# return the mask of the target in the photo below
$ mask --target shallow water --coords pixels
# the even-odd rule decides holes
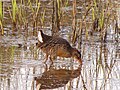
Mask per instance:
[[[1,63],[0,64],[1,68],[0,73],[1,79],[0,87],[1,85],[1,90],[31,90],[31,88],[36,87],[35,85],[35,81],[33,85],[34,77],[39,77],[39,78],[44,76],[44,80],[48,80],[44,83],[43,84],[44,88],[45,88],[44,84],[47,86],[47,82],[50,82],[54,84],[58,82],[58,85],[54,86],[53,87],[58,89],[54,89],[56,90],[68,90],[69,88],[72,90],[81,90],[86,88],[88,90],[104,90],[102,89],[109,90],[119,90],[120,88],[120,66],[119,68],[120,60],[120,54],[119,50],[120,44],[118,43],[114,43],[110,41],[106,42],[108,43],[94,42],[83,42],[81,52],[82,50],[82,58],[83,62],[81,74],[78,74],[75,78],[71,77],[73,75],[69,73],[75,71],[79,66],[78,62],[74,61],[72,60],[74,59],[66,59],[58,58],[54,61],[54,65],[50,68],[50,61],[47,62],[47,65],[43,63],[44,59],[44,54],[39,50],[38,50],[34,44],[29,45],[30,47],[27,46],[26,48],[24,47],[19,48],[16,44],[10,44],[10,45],[5,47],[5,45],[0,47],[1,53],[1,60],[0,58]],[[64,69],[62,73],[62,71],[59,72],[59,69]],[[59,82],[60,77],[63,81]],[[57,80],[55,77],[59,77]],[[53,71],[55,70],[53,69],[58,70],[58,71]],[[52,86],[48,87],[52,88]],[[53,80],[53,82],[50,81]],[[54,76],[57,75],[59,76]]]
[[[114,23],[111,19],[111,23],[107,29],[107,36],[105,42],[100,40],[100,32],[95,32],[91,35],[86,36],[86,32],[85,30],[82,34],[81,45],[79,43],[79,39],[81,38],[78,38],[78,42],[76,42],[74,47],[78,48],[81,52],[83,63],[82,67],[72,58],[62,58],[58,57],[54,62],[52,66],[50,60],[48,60],[46,64],[44,63],[45,57],[44,53],[36,47],[37,40],[36,36],[32,35],[32,18],[28,17],[32,16],[30,8],[27,6],[23,6],[23,8],[29,9],[28,10],[26,18],[27,18],[29,18],[29,24],[28,30],[29,34],[30,35],[26,36],[26,32],[24,30],[24,25],[22,24],[17,27],[21,30],[16,32],[15,31],[15,35],[12,34],[12,29],[11,31],[12,26],[8,14],[5,14],[4,19],[5,17],[5,35],[1,36],[0,37],[0,90],[36,90],[36,83],[38,83],[42,90],[48,90],[46,89],[53,90],[120,90],[120,35],[119,33],[115,33],[114,28],[115,21]],[[62,19],[60,36],[66,39],[70,42],[71,42],[72,32],[72,19],[71,15],[72,7],[72,1],[69,1],[69,5],[65,7],[61,8],[64,10],[63,16],[64,19]],[[41,13],[43,8],[42,7],[46,7],[46,15],[45,24],[43,29],[46,34],[50,35],[51,33],[51,25],[50,27],[51,20],[51,16],[48,14],[51,14],[51,5],[50,1],[44,0],[40,2],[43,4],[41,6]],[[78,10],[77,17],[79,18],[81,17],[80,13],[84,13],[85,8],[82,7],[85,6],[90,2],[86,2],[82,1],[80,2],[76,2],[78,3],[77,10]],[[87,22],[88,26],[91,25],[91,20],[89,16],[88,18],[89,22]],[[5,3],[5,7],[8,5],[12,5],[9,3]],[[118,23],[120,26],[120,19],[118,16]],[[8,12],[5,8],[5,13],[9,13]],[[120,11],[118,6],[118,8],[118,14]],[[91,31],[91,27],[87,28]],[[40,23],[38,23],[38,28],[40,25]],[[83,3],[83,6],[81,6],[81,3]],[[112,3],[116,3],[117,1],[116,2],[112,2]],[[120,5],[119,3],[116,5]],[[83,27],[85,27],[84,24]]]

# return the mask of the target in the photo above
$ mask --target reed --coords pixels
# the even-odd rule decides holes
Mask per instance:
[[[18,9],[17,5],[16,0],[12,0],[12,16],[13,28],[13,34],[15,30],[16,32],[17,30],[17,24],[16,26],[17,22],[16,18],[18,10]]]
[[[52,20],[52,35],[55,35],[57,32],[58,34],[58,32],[60,29],[60,11],[61,5],[60,4],[60,0],[53,0],[53,7]]]
[[[103,7],[105,6],[103,2],[94,0],[93,5],[95,7],[92,7],[92,21],[93,19],[92,28],[92,33],[96,32],[100,32],[100,37],[101,41],[106,40],[104,39],[106,36],[106,32],[107,32],[104,26],[105,22],[105,16],[103,15],[105,15],[104,11],[108,8]],[[107,21],[106,26],[108,23]]]
[[[33,27],[34,25],[33,29],[34,27],[33,31],[33,35],[37,35],[37,31],[36,30],[38,19],[37,18],[39,13],[37,12],[39,12],[41,3],[39,2],[37,1],[39,0],[36,0],[36,5],[37,7],[35,11],[35,15],[34,22]],[[44,19],[42,16],[43,20],[42,18],[43,22],[44,22],[43,18]],[[44,12],[43,16],[45,14]]]
[[[99,20],[98,21],[99,16],[99,12],[98,14],[99,7],[98,9],[97,5],[99,2],[95,0],[94,0],[92,10],[92,22],[93,20],[92,29],[94,33],[94,31],[98,31],[99,24],[98,26]]]
[[[54,8],[55,4],[54,6],[55,2],[54,0],[53,0],[52,7],[53,11],[52,9],[52,35],[54,35],[55,24],[54,26],[55,22],[54,24],[55,20],[54,21],[55,17],[54,18],[55,11],[55,6]]]
[[[0,23],[1,35],[5,34],[4,33],[3,22],[3,3],[4,2],[0,1]]]
[[[2,63],[3,59],[3,55],[2,54],[3,50],[1,46],[0,48],[0,63]],[[0,67],[1,67],[1,66],[0,65]]]
[[[35,9],[32,5],[32,2],[29,0],[28,1],[28,3],[30,8],[32,12],[33,18],[33,35],[37,35],[36,26],[37,28],[37,23],[38,19],[37,18],[39,14],[40,7],[41,3],[40,4],[39,0],[36,0],[35,3],[36,8]]]
[[[28,36],[28,27],[29,25],[28,20],[29,22],[28,17],[28,10],[25,8],[28,8],[23,6],[27,6],[28,2],[27,2],[23,0],[21,0],[19,4],[19,6],[18,10],[19,8],[18,13],[18,22],[20,26],[20,29],[19,30],[21,30],[22,27],[24,26],[23,32],[24,30],[25,34],[26,39]],[[22,31],[20,31],[18,31],[20,32]]]
[[[5,34],[4,33],[4,30],[2,21],[0,19],[0,23],[1,29],[0,27],[1,31],[1,35]]]
[[[82,39],[82,20],[80,20],[79,28],[78,32],[78,36],[79,40],[78,38],[78,44],[80,45],[78,47],[81,51]]]
[[[25,5],[23,0],[20,0],[19,6],[18,10],[19,8],[18,13],[18,18],[19,16],[18,20],[20,25],[24,23],[25,23],[26,19],[25,21],[25,13],[24,15],[25,11],[25,8],[22,6]]]
[[[12,13],[13,19],[12,17],[14,23],[15,21],[16,23],[16,15],[18,10],[16,2],[16,0],[12,0]]]
[[[75,42],[77,37],[76,28],[76,0],[73,0],[73,17],[72,28],[73,32],[72,41],[73,45]]]
[[[107,35],[106,31],[107,33],[107,31],[104,26],[105,22],[104,21],[105,16],[104,18],[104,11],[102,10],[99,21],[99,25],[101,33],[100,32],[101,40],[101,41],[105,41],[103,42],[107,41],[105,40]],[[110,22],[106,23],[107,26],[108,23]]]
[[[92,9],[92,19],[95,20],[95,10],[93,6]]]
[[[38,11],[39,13],[41,3],[40,2],[36,2],[37,7],[36,12],[36,16],[38,16]],[[43,16],[45,15],[45,9],[44,11],[44,15]],[[38,3],[38,4],[37,5],[37,3]]]
[[[43,27],[45,19],[45,15],[46,9],[44,9],[44,10],[41,17],[41,24]]]
[[[60,1],[62,0],[57,0],[56,5],[56,19],[57,29],[59,32],[60,28],[60,16],[61,12],[60,7],[61,9]]]
[[[3,18],[3,3],[4,2],[0,1],[0,20],[4,19]]]
[[[69,2],[70,1],[66,0],[65,3],[65,7],[67,7],[67,6]]]
[[[119,41],[118,38],[119,40],[120,29],[118,25],[118,21],[116,20],[115,28],[115,32],[116,36],[115,38],[117,42]]]
[[[32,11],[33,13],[34,11],[34,10],[32,6],[31,0],[28,0],[28,4],[29,6]]]
[[[104,25],[104,12],[103,9],[100,15],[99,22],[100,29],[103,29]]]
[[[61,9],[60,11],[61,5],[61,0],[57,0],[57,6],[55,6],[59,9],[57,10],[58,14],[58,18],[60,19]]]

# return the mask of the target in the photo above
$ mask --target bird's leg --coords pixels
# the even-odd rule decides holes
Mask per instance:
[[[46,54],[44,62],[45,64],[48,59],[48,54]]]
[[[45,71],[49,70],[49,68],[47,64],[45,62]]]
[[[49,57],[51,62],[52,62],[51,65],[53,64],[53,58],[51,56]]]

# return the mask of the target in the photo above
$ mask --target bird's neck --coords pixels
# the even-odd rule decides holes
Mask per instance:
[[[53,37],[45,34],[42,35],[43,41],[43,43],[47,41]]]

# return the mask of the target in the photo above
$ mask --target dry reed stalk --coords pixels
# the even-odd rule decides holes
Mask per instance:
[[[56,35],[60,29],[60,10],[61,6],[60,8],[61,4],[60,6],[60,0],[53,0],[53,7],[52,20],[52,35]]]
[[[76,27],[76,0],[73,0],[73,19],[72,26],[73,34],[72,39],[72,43],[75,44],[77,38]]]

